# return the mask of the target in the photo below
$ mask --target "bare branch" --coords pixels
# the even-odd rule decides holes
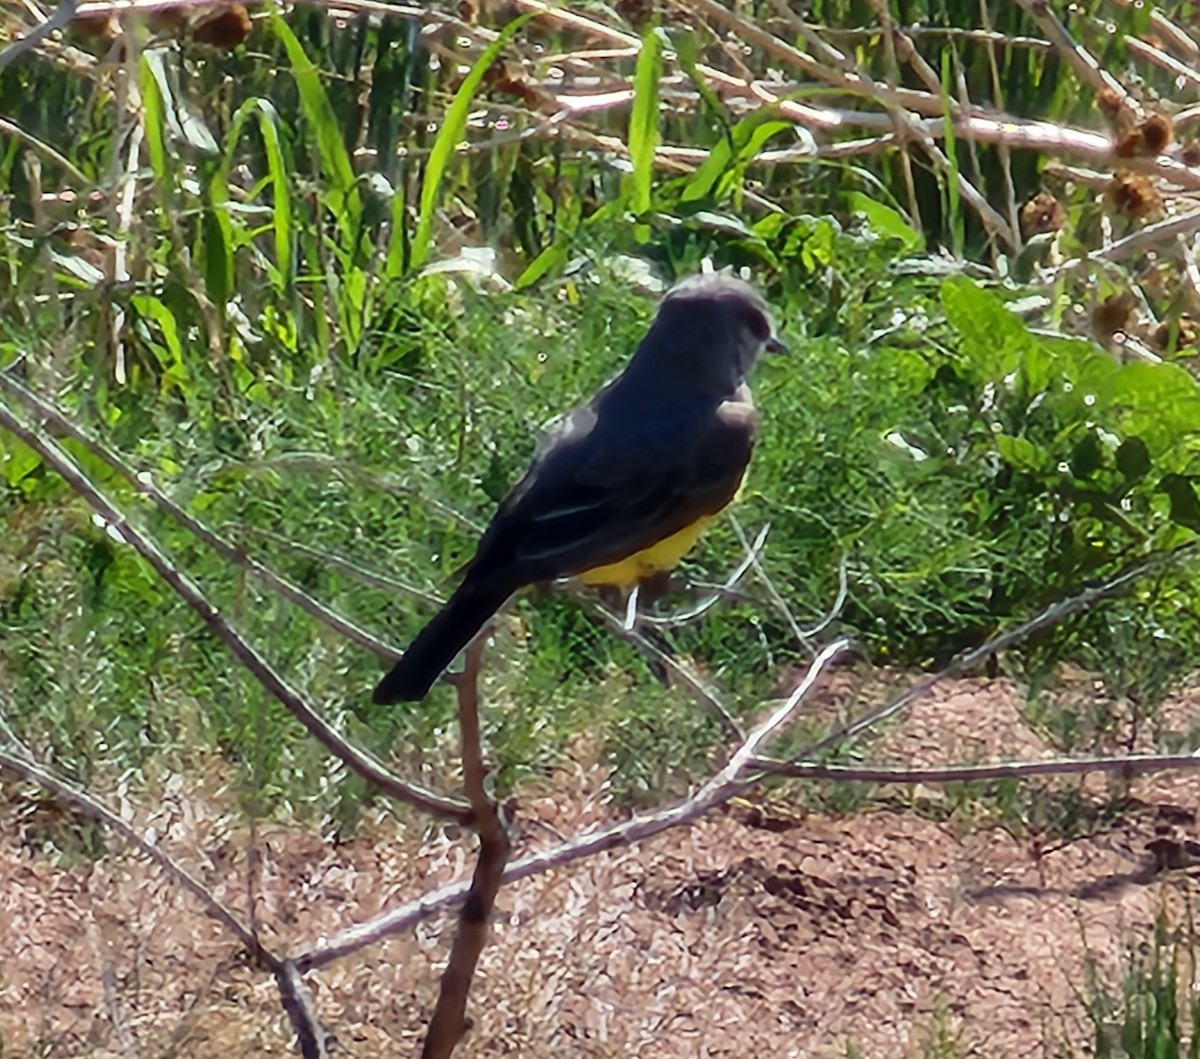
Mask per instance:
[[[447,1059],[470,1028],[465,1012],[471,985],[480,956],[485,945],[496,898],[511,849],[511,845],[501,809],[486,790],[487,770],[483,760],[478,697],[478,677],[481,669],[484,637],[480,637],[466,650],[464,671],[451,677],[457,692],[465,790],[473,809],[481,843],[473,878],[460,915],[458,928],[441,982],[438,1001],[422,1051],[422,1059]]]
[[[344,573],[366,585],[407,596],[432,609],[437,609],[445,605],[445,599],[424,591],[390,576],[380,574],[335,553],[296,542],[268,530],[250,526],[238,527],[248,534],[273,543],[288,552],[319,561],[323,566]],[[395,661],[400,655],[388,648],[387,660]]]
[[[0,71],[25,52],[33,49],[56,30],[65,26],[74,18],[79,0],[63,0],[47,19],[24,36],[0,51]]]
[[[627,628],[623,618],[598,601],[581,597],[581,603],[592,613],[601,618],[617,636],[631,643],[649,659],[667,668],[680,682],[686,686],[697,702],[711,713],[733,737],[739,740],[745,737],[742,728],[716,692],[672,655],[656,644],[649,634],[636,628]]]
[[[47,400],[21,384],[10,371],[0,371],[0,387],[36,413],[37,417],[56,435],[68,437],[80,443],[114,470],[157,507],[225,559],[259,580],[278,594],[350,641],[389,661],[395,661],[398,653],[359,626],[338,614],[289,581],[283,578],[230,543],[189,514],[157,487],[149,473],[134,471],[119,454],[82,429]]]
[[[131,546],[273,696],[323,745],[350,768],[391,797],[432,814],[468,823],[472,813],[465,803],[401,779],[374,756],[347,741],[274,671],[262,656],[229,623],[188,575],[177,568],[150,538],[130,524],[128,520],[86,476],[66,452],[56,444],[19,420],[9,409],[0,404],[0,428],[14,434],[40,456],[104,521],[109,534]]]
[[[752,544],[747,544],[739,525],[735,523],[746,553],[739,565],[730,573],[724,582],[696,603],[667,614],[641,614],[638,624],[665,627],[674,627],[690,623],[698,619],[717,603],[735,594],[734,590],[761,554],[770,528],[770,523],[764,524]]]
[[[1127,93],[1123,85],[1103,68],[1091,53],[1076,42],[1051,8],[1047,0],[1016,0],[1020,7],[1034,19],[1052,43],[1065,57],[1082,81],[1092,87],[1097,93],[1108,92],[1113,94],[1131,118],[1138,119],[1141,109],[1136,100]]]
[[[790,719],[828,665],[850,645],[846,639],[838,639],[820,652],[793,693],[750,734],[730,759],[728,765],[694,795],[669,807],[638,815],[629,820],[576,837],[551,848],[513,861],[505,870],[500,882],[508,884],[554,870],[612,849],[633,845],[673,828],[688,824],[752,786],[755,781],[741,774],[759,747]],[[448,908],[461,904],[467,897],[472,883],[462,879],[429,892],[399,907],[334,935],[294,959],[298,968],[304,971],[324,966],[426,920]]]
[[[1094,758],[1059,758],[1028,762],[1002,762],[990,764],[933,768],[906,768],[886,766],[848,766],[778,760],[770,758],[754,758],[748,766],[768,774],[807,779],[831,779],[839,781],[896,784],[936,784],[1016,779],[1034,776],[1078,775],[1099,772],[1119,773],[1124,777],[1170,770],[1191,770],[1200,768],[1200,753],[1182,755],[1128,755]]]
[[[115,812],[87,793],[55,775],[28,757],[0,748],[0,768],[53,794],[55,798],[113,831],[157,865],[202,903],[211,915],[236,936],[249,954],[264,965],[274,970],[279,964],[279,959],[263,947],[256,936],[197,879],[172,857],[145,838]]]
[[[311,999],[293,960],[283,960],[275,970],[275,977],[284,1010],[297,1036],[297,1042],[303,1059],[328,1059],[329,1053],[326,1044],[326,1034],[318,1020],[312,1005]]]
[[[1071,615],[1088,609],[1101,599],[1117,594],[1145,576],[1159,569],[1193,558],[1200,549],[1200,541],[1191,541],[1166,552],[1155,554],[1128,566],[1122,571],[1049,606],[1036,616],[962,654],[940,671],[922,678],[897,697],[838,729],[794,756],[792,762],[805,762],[830,749],[845,743],[905,709],[939,683],[984,661],[991,655],[1023,641],[1035,632],[1057,625]]]

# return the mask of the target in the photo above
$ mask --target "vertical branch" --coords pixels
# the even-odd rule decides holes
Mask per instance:
[[[450,678],[457,691],[465,792],[472,808],[480,845],[476,868],[459,919],[459,926],[441,982],[438,1000],[422,1052],[422,1059],[447,1059],[470,1028],[465,1009],[478,961],[487,940],[488,927],[511,849],[502,809],[485,789],[487,770],[484,763],[478,705],[478,680],[485,637],[481,636],[467,649],[463,672]]]
[[[303,1059],[328,1059],[329,1053],[326,1042],[327,1036],[314,1011],[310,996],[294,963],[284,959],[275,969],[275,977],[283,1008],[296,1034],[296,1045]]]

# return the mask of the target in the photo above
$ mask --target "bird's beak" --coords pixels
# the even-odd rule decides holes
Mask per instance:
[[[790,352],[789,347],[777,336],[772,336],[765,344],[765,350],[769,353],[786,354]]]

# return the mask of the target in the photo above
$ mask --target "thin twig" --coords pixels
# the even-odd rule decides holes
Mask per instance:
[[[1135,37],[1125,36],[1124,43],[1131,53],[1165,69],[1174,78],[1190,82],[1193,86],[1200,85],[1200,73],[1190,64],[1181,62],[1172,56]]]
[[[79,0],[63,0],[47,19],[24,36],[0,51],[0,71],[22,54],[36,47],[56,30],[66,26],[75,16]]]
[[[949,159],[937,144],[923,121],[914,116],[907,105],[900,100],[912,90],[890,90],[880,85],[849,56],[821,39],[814,29],[798,17],[783,0],[775,0],[776,9],[841,75],[834,80],[847,87],[852,83],[886,109],[904,139],[912,139],[919,145],[945,179],[954,179],[962,199],[976,211],[989,234],[1011,248],[1015,245],[1015,239],[1006,221],[991,206],[983,195]],[[924,78],[936,77],[913,48],[909,58]],[[940,87],[935,80],[929,92],[918,94],[937,104],[939,110],[946,109],[940,97]],[[688,0],[706,7],[715,4],[715,0]],[[969,114],[968,109],[954,108],[954,114]]]
[[[917,232],[923,231],[924,227],[917,194],[911,156],[906,147],[906,130],[893,111],[896,122],[896,142],[901,148],[897,154],[908,200],[908,221]],[[900,85],[900,72],[896,46],[897,37],[893,27],[889,8],[885,0],[872,0],[872,5],[883,29],[884,54],[888,91],[894,93]]]
[[[676,627],[696,621],[721,600],[737,595],[734,590],[761,554],[770,529],[770,523],[766,523],[759,531],[742,560],[721,585],[692,605],[678,609],[666,614],[641,614],[638,624],[661,627]]]
[[[238,526],[239,531],[272,543],[289,553],[319,561],[324,568],[344,573],[363,584],[389,592],[404,595],[432,609],[439,609],[446,603],[445,599],[390,576],[378,573],[335,553],[296,542],[271,531],[251,526]],[[399,656],[388,647],[390,660],[394,661]]]
[[[52,404],[20,383],[10,371],[0,371],[0,387],[32,410],[53,433],[76,440],[108,465],[158,508],[225,559],[262,582],[269,588],[342,636],[387,661],[395,661],[399,653],[354,623],[340,615],[245,553],[189,514],[156,486],[148,472],[133,470],[120,455],[73,422]]]
[[[790,696],[754,729],[730,759],[729,764],[693,796],[659,810],[637,815],[630,820],[579,836],[551,848],[513,861],[502,874],[502,884],[508,884],[554,870],[613,849],[631,846],[674,828],[689,824],[748,788],[754,782],[742,774],[747,762],[758,753],[756,749],[790,719],[828,665],[848,647],[848,640],[840,639],[827,646],[811,664],[805,676]],[[329,964],[423,921],[466,900],[471,884],[468,880],[458,880],[326,939],[294,960],[298,968],[305,971]]]
[[[54,148],[4,117],[0,117],[0,133],[5,133],[24,142],[63,170],[79,189],[87,188],[91,183],[87,176],[68,159]],[[0,69],[4,65],[0,61]]]
[[[794,638],[805,647],[811,649],[811,642],[806,636],[791,612],[790,608],[763,566],[760,558],[755,550],[751,549],[741,526],[735,516],[731,516],[731,523],[738,541],[747,552],[756,577],[765,590],[769,599],[777,611],[783,618]]]
[[[1122,109],[1133,119],[1139,118],[1141,109],[1138,103],[1126,90],[1122,83],[1106,71],[1089,51],[1075,41],[1065,26],[1051,8],[1047,0],[1016,0],[1019,6],[1032,17],[1053,44],[1065,57],[1082,81],[1098,93],[1111,92],[1120,103]]]
[[[479,713],[478,678],[481,669],[484,637],[480,637],[467,649],[463,671],[451,678],[457,692],[465,793],[473,809],[480,845],[474,875],[460,914],[458,928],[441,982],[438,1000],[422,1050],[422,1059],[447,1059],[470,1028],[465,1013],[471,985],[487,936],[494,906],[512,846],[501,809],[486,789],[487,770],[483,758]]]
[[[52,773],[23,754],[0,749],[0,768],[51,793],[54,797],[116,833],[164,871],[201,902],[211,916],[220,922],[237,937],[248,953],[273,970],[279,964],[278,958],[264,948],[247,926],[230,910],[220,903],[206,887],[171,856],[145,838],[119,815],[91,795]]]
[[[176,567],[150,538],[130,524],[127,518],[88,478],[65,451],[19,419],[6,407],[0,404],[0,429],[10,432],[36,452],[53,471],[103,519],[110,534],[131,546],[269,692],[323,745],[341,761],[388,796],[435,815],[467,822],[472,814],[466,803],[401,779],[374,756],[345,739],[275,672],[263,657],[230,624],[188,575]]]
[[[1059,776],[1106,772],[1130,776],[1170,770],[1191,770],[1200,768],[1200,753],[1170,755],[1128,755],[1094,758],[1059,758],[1028,762],[1002,762],[991,764],[934,768],[907,768],[883,766],[850,766],[781,760],[759,757],[750,762],[749,767],[768,774],[807,779],[830,779],[842,782],[862,782],[896,784],[935,784],[990,781],[1038,776]]]
[[[668,669],[689,691],[699,704],[709,711],[723,726],[732,737],[739,740],[745,737],[743,730],[716,692],[699,677],[637,628],[627,629],[623,617],[598,601],[581,595],[579,600],[592,613],[601,618],[615,634],[632,644],[649,659]]]
[[[835,747],[841,746],[871,728],[899,713],[930,691],[935,685],[980,663],[989,657],[1025,640],[1035,632],[1058,625],[1069,616],[1089,608],[1101,599],[1116,594],[1156,570],[1192,558],[1200,548],[1200,541],[1192,541],[1132,564],[1120,572],[1049,606],[1036,616],[960,655],[944,668],[917,681],[899,696],[844,725],[792,757],[792,761],[805,762]]]

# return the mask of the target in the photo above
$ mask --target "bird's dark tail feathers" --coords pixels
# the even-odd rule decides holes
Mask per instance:
[[[467,646],[512,593],[512,585],[493,582],[474,582],[468,577],[453,594],[441,611],[430,621],[372,693],[374,703],[380,705],[423,699],[460,650]]]

